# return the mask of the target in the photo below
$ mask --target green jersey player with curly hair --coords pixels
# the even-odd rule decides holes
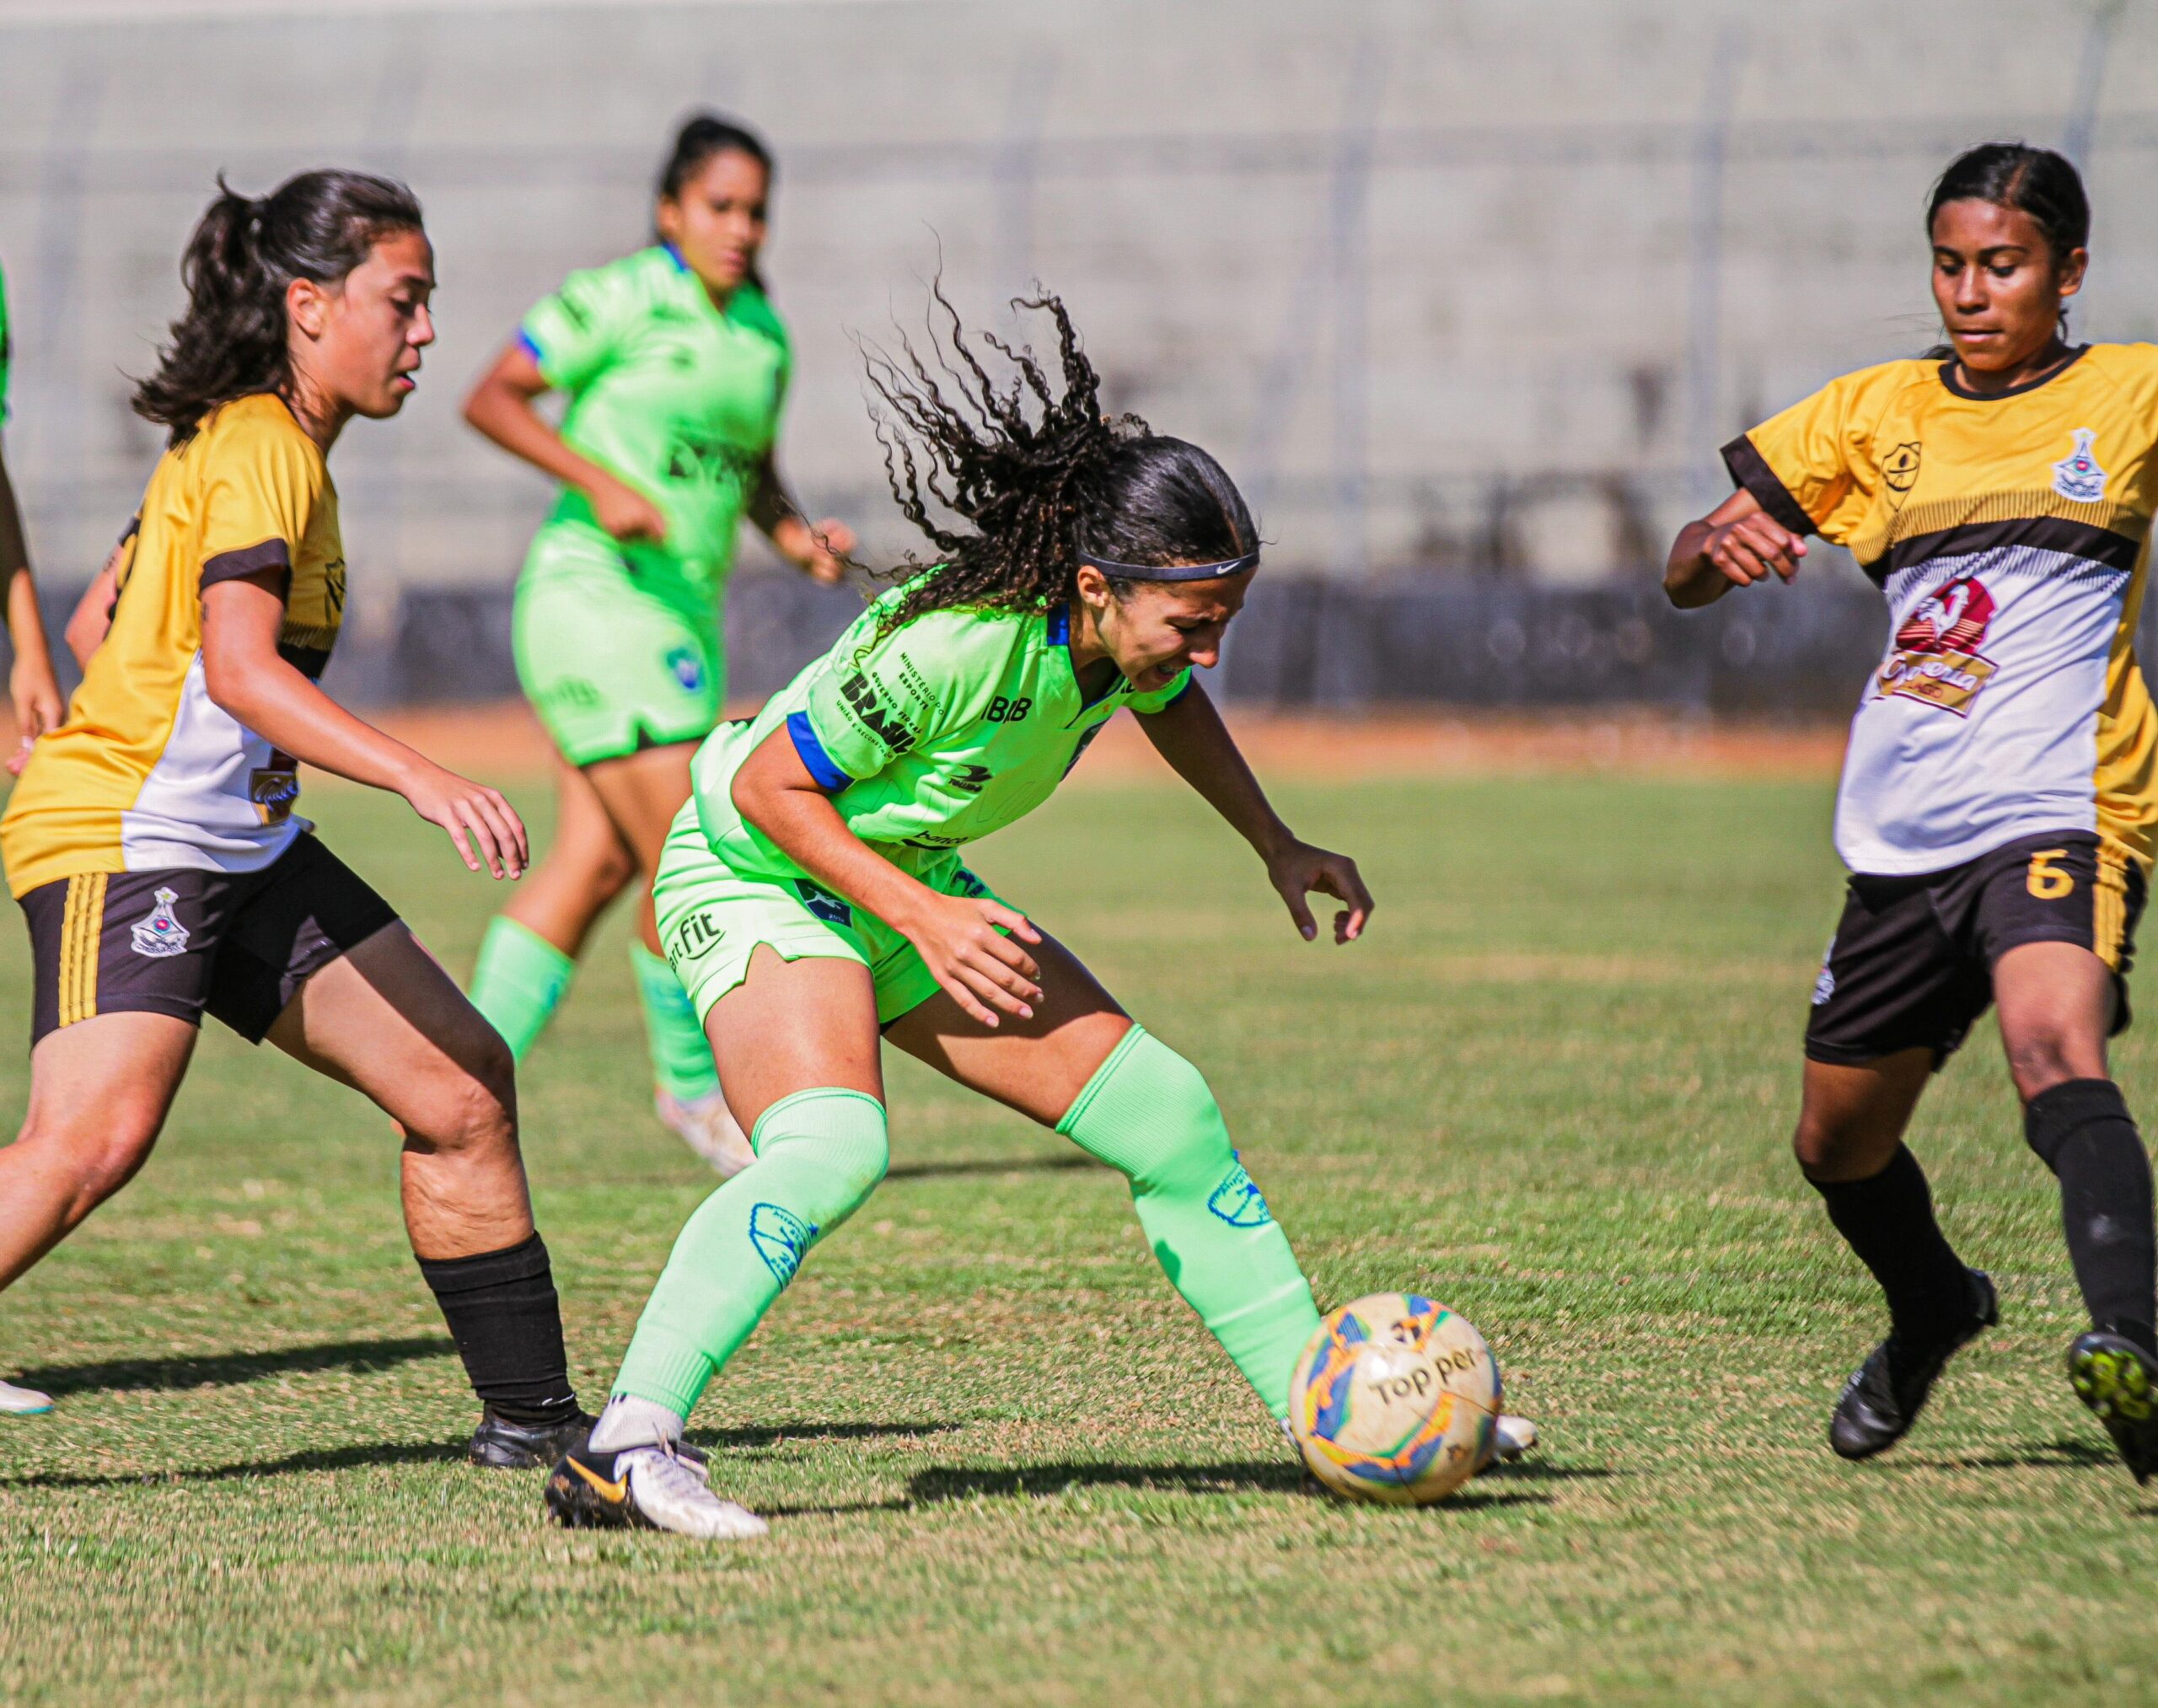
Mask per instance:
[[[692,1215],[641,1317],[605,1414],[549,1479],[548,1505],[565,1524],[641,1524],[720,1539],[763,1534],[764,1521],[711,1491],[701,1462],[678,1448],[688,1413],[813,1248],[859,1207],[884,1174],[888,1156],[880,1040],[1052,1128],[1126,1176],[1148,1243],[1173,1281],[1277,1420],[1286,1415],[1293,1364],[1320,1322],[1311,1290],[1199,1070],[1129,1015],[1074,953],[991,892],[962,862],[964,847],[1044,803],[1108,718],[1130,708],[1159,753],[1248,841],[1306,938],[1318,935],[1308,894],[1336,897],[1335,942],[1357,939],[1373,905],[1353,860],[1299,840],[1274,811],[1191,670],[1211,666],[1258,567],[1259,536],[1235,485],[1203,449],[1100,415],[1096,378],[1054,298],[1065,386],[1060,397],[1029,354],[1017,352],[1022,386],[1001,390],[964,347],[941,377],[883,367],[877,384],[903,426],[887,438],[900,506],[937,545],[941,561],[888,593],[753,721],[722,728],[699,751],[693,798],[670,833],[656,889],[665,947],[711,1039],[727,1096],[752,1136],[757,1159]],[[922,488],[949,495],[968,531],[931,521]]]

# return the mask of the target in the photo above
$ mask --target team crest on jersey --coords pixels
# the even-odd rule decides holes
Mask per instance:
[[[697,692],[703,685],[704,674],[701,658],[694,648],[680,647],[669,651],[665,657],[665,663],[684,692]]]
[[[250,771],[249,795],[265,825],[275,826],[288,820],[299,793],[296,758],[273,749],[265,766]]]
[[[814,917],[826,923],[844,927],[852,926],[851,906],[835,895],[808,880],[796,879],[792,884],[807,910]]]
[[[185,953],[190,934],[174,915],[173,907],[178,898],[174,889],[161,886],[153,892],[154,905],[150,912],[131,927],[133,952],[148,958],[163,959],[178,956]]]
[[[1967,717],[1971,704],[1997,670],[1997,664],[1979,653],[1996,606],[1992,597],[1976,577],[1963,577],[1947,583],[1924,600],[1897,631],[1893,648],[1877,679],[1878,697],[1909,697]]]
[[[1921,459],[1921,443],[1916,440],[1897,444],[1882,460],[1881,467],[1884,484],[1898,499],[1911,490],[1918,477]]]
[[[2065,498],[2080,502],[2093,502],[2102,499],[2109,475],[2096,462],[2093,451],[2095,431],[2086,428],[2073,429],[2073,448],[2068,457],[2053,465],[2053,490]]]

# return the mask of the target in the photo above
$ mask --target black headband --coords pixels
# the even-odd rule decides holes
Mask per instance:
[[[1205,564],[1165,567],[1135,565],[1114,561],[1082,552],[1080,561],[1114,578],[1170,583],[1211,579],[1237,574],[1258,565],[1260,553],[1255,550],[1232,559]]]

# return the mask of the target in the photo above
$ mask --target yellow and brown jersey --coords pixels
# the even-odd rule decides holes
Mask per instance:
[[[1910,874],[1951,867],[2026,835],[2068,828],[2098,833],[2108,859],[2150,864],[2158,808],[2158,722],[2133,650],[2151,521],[2158,499],[2158,346],[2086,346],[2046,379],[1996,395],[1959,389],[1951,361],[1901,360],[1844,376],[1725,448],[1731,475],[1784,526],[1847,546],[1888,599],[1891,638],[1855,717],[1837,809],[1836,845],[1847,866],[1859,873]]]
[[[278,584],[286,604],[279,652],[312,677],[325,666],[341,626],[346,579],[335,492],[322,454],[279,398],[264,394],[213,411],[185,445],[165,452],[153,474],[121,564],[111,624],[60,728],[38,742],[0,821],[0,848],[13,894],[75,874],[180,867],[244,873],[271,864],[304,825],[292,814],[298,788],[294,763],[213,703],[205,689],[201,644],[201,593],[221,580],[266,574]]]

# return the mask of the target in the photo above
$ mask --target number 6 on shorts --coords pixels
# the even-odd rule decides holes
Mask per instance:
[[[2031,857],[2026,879],[2026,889],[2031,896],[2040,900],[2058,900],[2071,894],[2075,886],[2074,874],[2053,865],[2052,862],[2067,857],[2065,847],[2034,851]]]

